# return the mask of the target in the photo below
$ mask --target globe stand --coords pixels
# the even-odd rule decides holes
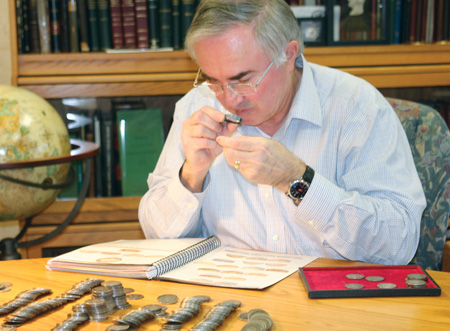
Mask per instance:
[[[6,238],[0,241],[0,260],[10,260],[21,259],[21,254],[16,250],[19,248],[27,248],[44,242],[53,238],[64,230],[72,221],[78,213],[83,203],[88,191],[91,176],[92,162],[92,157],[98,154],[99,146],[90,142],[74,139],[70,139],[71,146],[76,148],[71,150],[70,155],[66,155],[62,156],[36,160],[4,163],[0,163],[0,169],[12,169],[28,167],[42,166],[60,163],[64,163],[73,162],[78,160],[85,159],[85,174],[82,186],[76,202],[72,210],[67,217],[56,229],[37,239],[25,242],[19,242],[32,222],[32,217],[27,218],[24,227],[15,238]],[[44,189],[52,188],[52,185],[48,183],[44,184],[29,183],[24,181],[7,179],[23,185],[40,186],[44,186]],[[58,184],[54,186],[61,189],[61,184]]]

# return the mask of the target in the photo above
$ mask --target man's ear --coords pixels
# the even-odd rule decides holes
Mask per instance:
[[[296,60],[299,47],[299,43],[297,41],[293,40],[294,41],[290,41],[285,48],[285,53],[287,58],[287,62],[290,68],[293,69],[295,66],[295,60]]]

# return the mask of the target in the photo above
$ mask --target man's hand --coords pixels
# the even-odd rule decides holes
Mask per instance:
[[[306,165],[281,144],[273,140],[261,137],[250,137],[246,136],[234,137],[219,136],[216,140],[219,145],[223,148],[224,155],[229,165],[234,167],[236,161],[240,162],[239,170],[244,177],[251,181],[259,184],[270,185],[275,187],[284,193],[288,190],[289,184],[292,180],[300,178],[304,173],[306,169]]]
[[[205,178],[211,165],[218,155],[222,152],[222,148],[217,144],[216,139],[219,135],[230,136],[237,129],[238,125],[229,123],[223,123],[225,116],[222,112],[208,106],[205,106],[195,113],[183,123],[181,138],[186,160],[182,168],[180,175],[181,183],[192,192],[200,192]]]

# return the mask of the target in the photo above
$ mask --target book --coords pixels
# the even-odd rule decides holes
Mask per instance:
[[[102,125],[101,132],[102,136],[101,141],[102,167],[103,166],[102,180],[104,185],[103,192],[105,197],[117,196],[117,181],[115,171],[116,160],[114,148],[114,134],[115,114],[112,112],[103,112],[102,115]]]
[[[94,135],[94,141],[99,147],[99,153],[95,156],[94,163],[95,192],[96,197],[104,197],[103,173],[104,169],[103,167],[102,146],[102,110],[95,110],[92,118]]]
[[[156,49],[159,47],[160,39],[160,33],[159,29],[160,25],[159,20],[159,12],[158,1],[160,0],[148,0],[147,4],[148,16],[148,22],[149,36],[150,48],[152,49]]]
[[[79,43],[80,43],[79,47],[81,52],[90,52],[89,41],[88,23],[87,12],[87,4],[86,0],[77,0],[77,7],[78,23],[78,27]]]
[[[61,36],[61,29],[60,22],[61,18],[60,11],[60,4],[59,0],[49,0],[49,13],[50,27],[51,45],[51,49],[52,53],[61,53],[61,44],[60,40]]]
[[[160,21],[159,19],[160,25],[160,43],[159,47],[173,47],[173,43],[172,38],[173,40],[172,27],[172,11],[171,0],[159,0],[159,15]]]
[[[70,52],[70,32],[69,21],[68,4],[67,0],[59,0],[60,6],[60,38],[61,52],[66,53]]]
[[[70,42],[70,52],[76,53],[79,52],[79,47],[78,26],[78,14],[77,1],[75,0],[67,0],[68,2],[68,10]]]
[[[121,4],[120,0],[110,0],[110,20],[111,24],[112,44],[113,48],[119,49],[124,47],[124,39],[122,19],[122,15]]]
[[[316,257],[259,251],[222,246],[220,240],[216,235],[208,238],[157,239],[137,240],[121,240],[86,246],[49,260],[46,266],[47,270],[55,270],[130,278],[170,280],[178,282],[221,287],[255,289],[263,289],[280,281],[316,259]]]
[[[100,50],[103,51],[112,47],[111,19],[110,13],[110,9],[108,0],[97,0],[98,16],[98,23],[100,43]]]
[[[163,124],[161,110],[159,109],[145,109],[143,110],[132,110],[118,111],[116,115],[117,121],[118,138],[122,196],[142,196],[148,190],[147,179],[149,173],[153,171],[159,158],[164,142]]]
[[[99,52],[100,50],[99,29],[97,0],[87,0],[87,19],[88,25],[89,43],[89,47],[91,52]]]
[[[180,0],[172,0],[172,35],[173,33],[172,43],[174,50],[177,50],[181,48],[182,44],[181,38],[182,38],[181,26],[180,7]]]
[[[122,25],[123,29],[123,33],[124,47],[133,49],[137,48],[136,35],[136,22],[135,1],[133,0],[121,0]]]
[[[181,30],[182,46],[184,45],[184,41],[188,30],[190,26],[193,19],[194,14],[196,6],[195,5],[194,0],[181,0]]]
[[[49,54],[51,51],[50,27],[48,2],[45,0],[37,0],[37,18],[38,20],[39,32],[40,50],[42,54]]]
[[[149,48],[149,34],[148,25],[147,4],[147,0],[135,0],[135,5],[136,27],[136,42],[137,48]]]

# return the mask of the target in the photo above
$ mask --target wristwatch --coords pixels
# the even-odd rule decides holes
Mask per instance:
[[[302,199],[303,199],[307,192],[310,186],[314,176],[314,170],[308,166],[306,166],[306,170],[301,178],[290,183],[288,191],[286,194],[289,197],[294,201],[294,203],[298,205]]]

